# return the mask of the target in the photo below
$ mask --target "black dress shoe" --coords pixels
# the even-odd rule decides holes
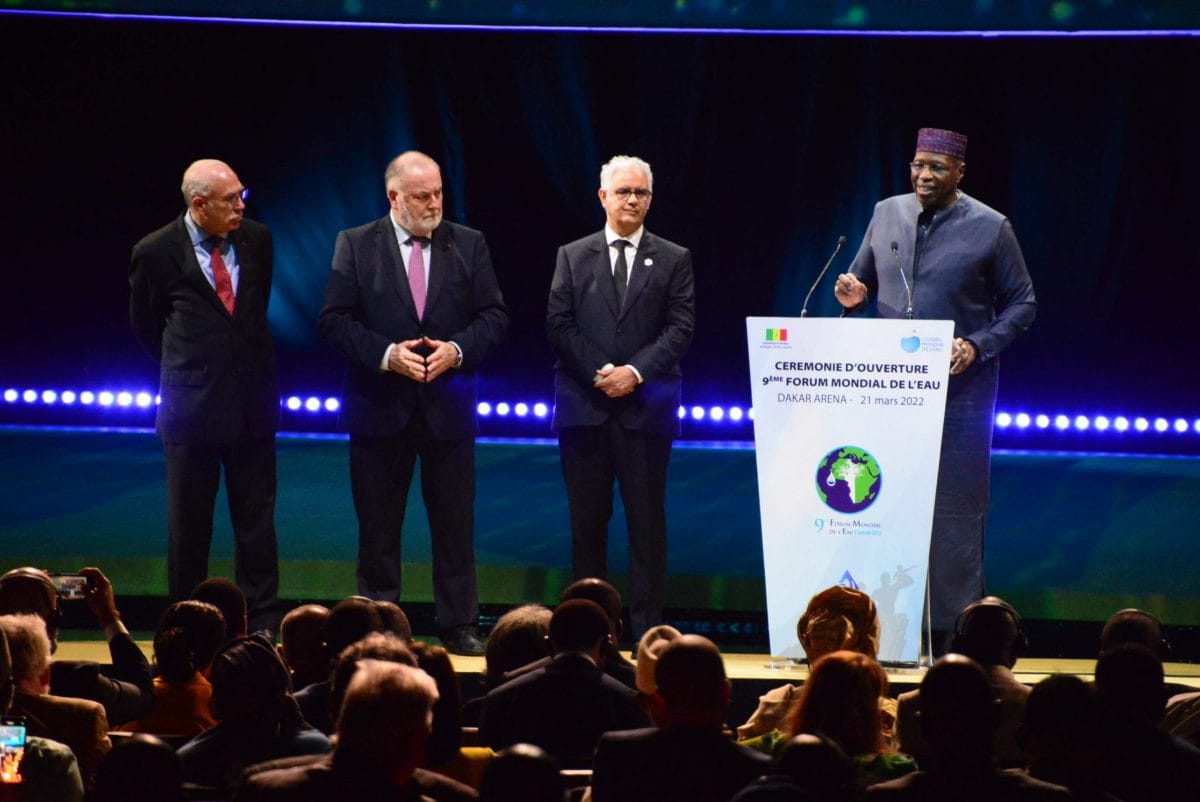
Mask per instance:
[[[440,639],[444,647],[451,653],[466,656],[479,656],[484,654],[484,643],[473,624],[453,628],[442,634]]]

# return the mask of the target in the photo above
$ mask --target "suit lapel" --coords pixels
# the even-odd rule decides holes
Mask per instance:
[[[622,317],[632,308],[641,292],[647,283],[654,264],[655,244],[653,237],[648,231],[644,231],[633,261],[629,266],[630,274],[625,296]]]
[[[178,220],[176,228],[177,240],[174,250],[182,274],[209,303],[222,314],[229,318],[228,312],[201,269],[189,232],[181,216]]]
[[[453,250],[455,246],[454,237],[444,223],[434,230],[431,237],[429,276],[427,287],[425,309],[426,317],[433,306],[438,294],[446,282],[447,276],[452,269],[452,261],[455,257]]]
[[[414,320],[419,320],[409,285],[406,267],[396,235],[396,231],[389,214],[377,224],[377,233],[381,240],[379,249],[381,268],[385,276],[390,276],[397,296],[403,307]]]
[[[592,260],[592,271],[599,290],[612,312],[614,319],[619,319],[621,315],[621,309],[618,303],[613,283],[613,270],[606,238],[605,232],[601,231],[596,235],[591,244],[595,254]]]

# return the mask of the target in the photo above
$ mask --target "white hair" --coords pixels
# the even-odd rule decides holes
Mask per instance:
[[[619,171],[629,169],[637,170],[645,176],[648,188],[653,192],[653,174],[649,163],[635,156],[617,155],[612,158],[602,166],[600,174],[600,188],[606,192],[610,190],[613,175]]]
[[[0,626],[8,643],[11,658],[13,679],[18,683],[36,680],[44,674],[51,662],[51,647],[45,623],[40,616],[34,614],[0,615]]]

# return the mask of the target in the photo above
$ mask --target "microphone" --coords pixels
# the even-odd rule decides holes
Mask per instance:
[[[894,241],[890,243],[891,251],[896,262],[897,267],[905,287],[906,291],[908,304],[907,313],[908,318],[912,319],[914,315],[912,292],[901,262],[898,253],[898,243]]]
[[[806,317],[808,304],[813,293],[819,284],[835,258],[847,241],[846,235],[841,235],[838,239],[836,247],[814,282],[805,298],[800,317]]]

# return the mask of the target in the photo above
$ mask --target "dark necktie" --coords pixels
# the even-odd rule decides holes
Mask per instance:
[[[628,282],[628,268],[625,250],[631,243],[623,239],[613,240],[612,245],[617,248],[616,259],[613,272],[613,281],[619,308],[622,308]]]
[[[429,241],[428,238],[413,236],[408,241],[412,248],[408,272],[409,284],[419,320],[423,318],[427,293],[423,249],[424,244]]]
[[[233,315],[235,304],[235,298],[230,275],[221,253],[221,247],[224,241],[221,237],[211,237],[210,263],[213,273],[215,291],[228,313]]]

